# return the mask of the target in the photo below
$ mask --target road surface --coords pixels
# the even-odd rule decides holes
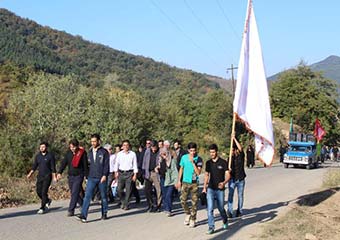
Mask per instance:
[[[262,224],[275,218],[288,209],[287,204],[297,198],[321,187],[323,176],[328,169],[333,168],[337,164],[325,163],[323,168],[309,170],[292,168],[284,169],[282,165],[276,165],[270,168],[255,168],[246,170],[247,176],[245,190],[244,214],[241,218],[231,219],[227,230],[222,230],[222,222],[220,218],[215,222],[216,232],[212,235],[205,234],[208,228],[207,223],[207,212],[202,206],[198,212],[198,224],[195,229],[183,225],[184,215],[178,201],[174,203],[175,215],[169,218],[163,213],[146,213],[145,199],[140,205],[131,204],[131,210],[124,211],[114,204],[109,206],[108,220],[100,220],[100,204],[91,204],[87,223],[81,223],[74,217],[66,217],[68,201],[53,201],[50,211],[43,215],[36,215],[39,205],[29,205],[17,208],[0,209],[0,239],[9,240],[32,240],[93,239],[170,239],[251,239],[257,239],[257,235],[261,229]],[[218,211],[214,210],[217,217]]]

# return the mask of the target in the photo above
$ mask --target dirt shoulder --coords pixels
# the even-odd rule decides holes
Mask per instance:
[[[284,215],[266,224],[263,228],[263,230],[257,239],[262,239],[281,240],[284,235],[284,239],[307,239],[311,240],[322,239],[340,239],[340,230],[339,226],[340,220],[340,169],[339,169],[326,173],[324,185],[328,187],[313,193],[302,196],[292,203],[288,205],[289,211]],[[338,186],[329,187],[329,182]]]
[[[25,178],[17,178],[0,176],[0,209],[5,208],[22,206],[28,204],[37,203],[41,200],[37,197],[36,190],[36,183],[35,176],[32,180],[28,180]],[[70,195],[66,176],[61,181],[56,184],[53,183],[50,188],[49,194],[53,200],[68,199]]]

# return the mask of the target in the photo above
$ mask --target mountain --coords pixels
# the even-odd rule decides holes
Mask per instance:
[[[134,55],[121,51],[116,50],[104,45],[90,42],[85,40],[79,36],[73,36],[65,32],[52,29],[48,27],[44,27],[28,19],[24,19],[5,9],[0,9],[0,63],[12,63],[16,66],[27,68],[32,68],[36,71],[42,71],[48,73],[62,75],[74,74],[79,77],[82,82],[87,85],[95,85],[102,84],[105,80],[122,87],[139,89],[151,92],[155,95],[163,91],[167,91],[171,88],[182,87],[189,87],[203,93],[213,89],[220,88],[218,81],[219,78],[167,65],[167,64],[154,61],[153,59]]]
[[[338,56],[332,55],[321,61],[313,64],[311,65],[310,66],[313,71],[319,71],[323,72],[324,76],[327,78],[335,80],[340,84],[340,57]]]
[[[321,61],[310,65],[311,69],[314,71],[322,72],[325,77],[334,80],[340,84],[340,57],[338,56],[332,55]],[[276,74],[269,77],[268,80],[275,81],[281,73],[281,72]]]

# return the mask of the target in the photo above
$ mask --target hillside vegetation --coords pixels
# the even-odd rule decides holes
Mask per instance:
[[[146,58],[118,51],[102,45],[89,42],[78,36],[74,36],[42,26],[30,20],[23,19],[4,9],[0,9],[0,88],[2,101],[0,115],[0,142],[2,149],[0,156],[0,175],[21,176],[28,171],[40,140],[45,140],[51,143],[51,150],[55,152],[58,160],[62,159],[70,138],[78,138],[83,146],[88,147],[90,134],[96,132],[101,134],[104,143],[116,144],[125,139],[130,139],[134,146],[144,142],[147,137],[158,139],[181,139],[185,144],[192,140],[198,143],[200,152],[204,152],[211,143],[218,143],[222,152],[228,152],[230,137],[232,114],[232,98],[229,92],[220,88],[215,77],[177,68]],[[287,122],[292,115],[295,123],[301,126],[302,131],[312,132],[315,117],[319,117],[327,132],[324,143],[335,144],[339,139],[339,106],[336,101],[337,95],[335,83],[318,73],[314,73],[309,67],[301,65],[286,74],[282,74],[277,82],[271,85],[271,105],[273,116]],[[253,143],[253,138],[239,122],[236,126],[237,136],[244,146]],[[276,148],[283,138],[280,129],[275,129]]]
[[[23,19],[4,9],[0,9],[0,62],[8,61],[13,63],[18,66],[29,66],[47,73],[62,75],[74,74],[80,77],[83,83],[97,86],[101,84],[104,79],[122,86],[126,86],[150,91],[156,89],[154,92],[165,91],[170,87],[190,87],[205,92],[209,89],[219,88],[218,84],[207,79],[207,76],[192,71],[179,69],[141,56],[137,56],[113,49],[103,45],[89,42],[78,36],[73,36],[61,31],[57,31],[48,27],[43,27],[33,21],[27,19]]]

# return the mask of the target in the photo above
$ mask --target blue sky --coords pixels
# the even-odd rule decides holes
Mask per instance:
[[[40,24],[76,35],[80,35],[85,39],[102,44],[137,55],[141,55],[179,67],[223,77],[230,77],[230,73],[226,74],[226,69],[232,64],[237,65],[240,53],[241,41],[247,5],[247,0],[99,0],[60,0],[56,1],[36,0],[25,1],[21,0],[0,0],[0,7],[5,8],[20,16],[34,20]],[[340,0],[315,1],[299,0],[272,1],[266,0],[254,0],[254,9],[258,25],[267,77],[296,65],[302,60],[310,64],[323,60],[330,55],[340,55],[340,13]]]

